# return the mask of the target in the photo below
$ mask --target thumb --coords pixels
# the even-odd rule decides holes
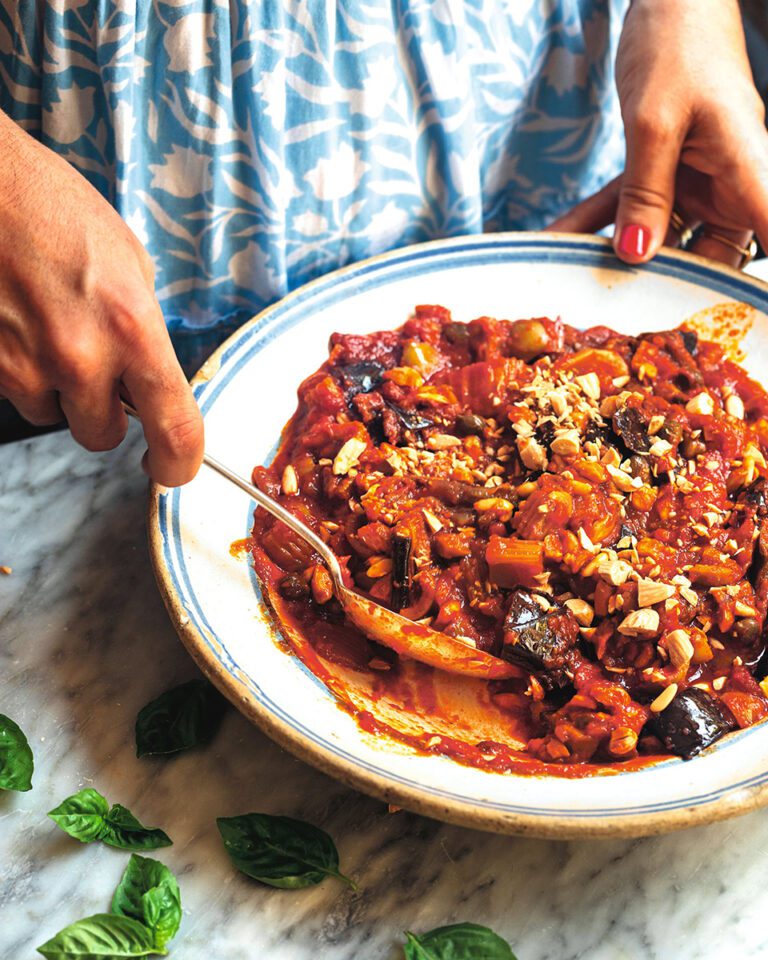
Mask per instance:
[[[676,173],[680,158],[682,131],[667,128],[656,119],[643,121],[637,120],[626,123],[626,161],[620,189],[613,243],[617,255],[629,264],[650,261],[664,242],[674,201]]]

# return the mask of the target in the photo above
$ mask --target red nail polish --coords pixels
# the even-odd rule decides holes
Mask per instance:
[[[629,256],[641,258],[646,255],[649,245],[650,236],[649,232],[645,227],[634,224],[629,224],[624,227],[621,232],[619,242],[619,248],[620,252]]]

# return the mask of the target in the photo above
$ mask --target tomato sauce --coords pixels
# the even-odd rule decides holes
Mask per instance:
[[[248,548],[265,593],[289,645],[368,734],[494,772],[579,777],[637,768],[672,754],[688,758],[737,727],[753,725],[768,714],[764,625],[768,600],[767,394],[718,343],[702,339],[689,327],[630,338],[602,326],[581,332],[549,317],[510,321],[483,317],[466,324],[455,322],[443,306],[420,306],[401,329],[362,336],[333,335],[327,362],[299,386],[299,402],[272,465],[254,468],[253,481],[311,527],[339,557],[348,586],[378,602],[516,666],[511,679],[486,681],[456,675],[399,657],[347,624],[320,559],[300,538],[266,512],[257,510]]]

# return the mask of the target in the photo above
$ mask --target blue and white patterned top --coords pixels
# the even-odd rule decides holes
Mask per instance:
[[[540,227],[619,172],[624,146],[613,80],[613,62],[627,0],[287,0],[0,0],[0,107],[81,171],[114,205],[150,251],[156,264],[158,297],[170,326],[222,335],[267,304],[320,273],[375,253],[431,238],[491,230]]]

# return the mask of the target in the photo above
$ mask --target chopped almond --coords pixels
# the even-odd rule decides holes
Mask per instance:
[[[736,394],[732,394],[725,399],[725,409],[728,414],[738,419],[743,420],[745,416],[745,409],[744,404],[740,397]]]
[[[689,664],[694,654],[694,647],[690,640],[688,632],[684,629],[680,628],[671,632],[664,637],[662,642],[664,643],[670,659],[672,666],[677,668],[685,664]]]
[[[661,712],[668,707],[678,692],[678,687],[677,683],[672,683],[662,691],[650,705],[650,710],[655,713]]]
[[[295,495],[298,491],[298,479],[295,468],[289,463],[285,468],[282,475],[281,484],[282,491],[284,495]]]
[[[577,430],[573,429],[569,429],[557,435],[550,445],[552,452],[564,456],[572,456],[579,453],[580,449],[580,436]]]
[[[551,392],[548,396],[549,401],[553,411],[559,417],[563,416],[569,409],[568,403],[563,393],[557,390]]]
[[[709,415],[712,415],[714,411],[714,402],[711,396],[707,392],[702,391],[686,403],[686,409],[689,413]]]
[[[621,492],[628,493],[642,486],[642,480],[638,477],[636,478],[617,467],[607,464],[606,469],[614,484]]]
[[[657,610],[647,608],[633,611],[625,618],[618,627],[618,631],[624,635],[638,637],[650,637],[656,635],[659,629],[660,619]]]
[[[528,469],[535,470],[542,470],[546,469],[548,463],[545,449],[538,442],[534,437],[519,437],[517,441],[517,446],[522,462]]]
[[[640,578],[637,584],[637,602],[639,607],[648,607],[668,599],[675,595],[676,589],[674,585],[658,582],[650,579]]]
[[[671,452],[673,448],[672,444],[666,440],[659,438],[650,446],[649,453],[653,456],[661,457],[665,456]]]
[[[601,391],[600,382],[596,373],[591,372],[586,374],[575,377],[575,381],[579,384],[584,394],[591,399],[596,400],[600,400]]]
[[[589,627],[594,619],[594,609],[587,601],[577,598],[573,598],[565,601],[565,605],[571,612],[580,625],[584,627]]]
[[[358,464],[359,458],[366,448],[366,443],[362,440],[356,437],[352,437],[345,442],[337,454],[333,462],[332,470],[335,475],[344,475],[348,473],[350,469]]]
[[[436,515],[426,508],[422,508],[422,513],[427,524],[433,532],[437,533],[443,528],[443,524]]]
[[[434,434],[427,439],[427,447],[431,450],[438,451],[462,446],[462,442],[460,438],[447,434]]]
[[[632,567],[624,561],[620,560],[607,560],[598,563],[596,570],[597,574],[603,579],[615,586],[619,586],[626,583],[632,573]]]
[[[659,432],[659,431],[664,425],[666,418],[662,415],[658,414],[652,416],[649,422],[647,431],[649,436],[653,436]]]

